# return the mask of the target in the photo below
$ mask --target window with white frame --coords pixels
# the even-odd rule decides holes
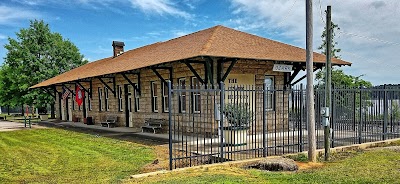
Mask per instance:
[[[89,92],[87,96],[88,102],[88,110],[91,111],[92,109],[91,96],[88,95],[91,93],[91,88],[88,89]]]
[[[106,111],[109,111],[109,92],[107,87],[104,87],[104,91],[105,101],[105,107]]]
[[[102,88],[99,87],[98,90],[98,94],[99,100],[98,98],[99,102],[99,111],[103,111],[103,103],[102,105],[103,101],[102,103],[103,93]]]
[[[186,93],[185,91],[181,91],[179,94],[179,112],[182,113],[186,112]],[[179,89],[184,90],[185,90],[186,86],[186,83],[185,78],[182,78],[178,79],[178,81]]]
[[[168,83],[163,83],[162,92],[162,100],[163,112],[169,112],[168,99]]]
[[[135,107],[135,112],[139,112],[140,110],[140,104],[139,102],[140,96],[136,90],[134,90]],[[137,83],[136,85],[135,83],[134,85],[136,88],[137,90],[138,86]]]
[[[192,93],[192,109],[193,113],[200,113],[201,107],[201,101],[200,86],[200,82],[196,77],[192,77],[192,81],[191,79],[192,85],[192,89],[194,89],[194,91]]]
[[[264,82],[266,86],[266,95],[267,101],[266,105],[266,110],[274,110],[274,102],[275,98],[274,87],[274,76],[265,76],[265,78]]]
[[[123,93],[122,86],[118,85],[117,87],[118,91],[118,109],[119,111],[123,111],[123,104],[122,101],[123,103],[122,95],[123,97],[122,91]]]
[[[151,98],[152,102],[152,111],[154,112],[158,112],[158,105],[157,100],[158,102],[158,96],[157,83],[155,82],[151,82],[151,92],[152,100]]]

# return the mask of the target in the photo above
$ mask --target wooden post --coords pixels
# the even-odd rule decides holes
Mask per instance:
[[[332,85],[331,78],[331,50],[332,38],[331,17],[331,6],[327,6],[326,23],[326,67],[325,84],[325,93],[326,91],[325,98],[325,106],[330,108],[329,109],[331,113],[332,111],[331,98],[332,92],[332,88],[331,90]],[[325,160],[326,162],[329,158],[330,144],[330,125],[328,124],[324,126],[324,142]]]
[[[312,0],[306,0],[306,61],[307,79],[306,94],[307,98],[306,100],[307,112],[308,134],[308,157],[310,162],[316,162],[316,149],[315,126],[315,111],[314,106],[313,71],[313,25]]]
[[[55,119],[55,104],[53,101],[50,105],[51,109],[51,117],[49,118],[54,119]]]

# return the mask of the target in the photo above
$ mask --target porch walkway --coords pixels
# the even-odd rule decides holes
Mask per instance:
[[[57,127],[65,129],[72,129],[83,132],[87,133],[103,135],[103,136],[115,138],[120,138],[125,140],[129,140],[132,138],[141,138],[158,142],[164,144],[168,144],[169,140],[169,134],[154,134],[150,132],[149,133],[145,132],[141,132],[141,128],[123,127],[116,127],[112,128],[104,127],[98,124],[93,125],[89,125],[79,122],[55,122],[55,120],[49,120],[45,121],[37,122],[37,124],[50,127]],[[173,139],[174,142],[178,141],[177,139]]]
[[[169,138],[169,133],[164,133],[154,134],[150,132],[141,132],[141,128],[123,127],[116,127],[112,128],[104,127],[98,124],[93,125],[89,125],[79,122],[65,122],[53,123],[51,120],[47,122],[37,122],[40,123],[51,124],[57,127],[72,127],[80,129],[88,129],[95,133],[98,132],[106,133],[107,135],[118,134],[123,134],[127,136],[129,135],[142,137],[151,138],[162,140],[168,142]],[[185,135],[173,134],[172,139],[174,143],[180,143],[184,142],[189,145],[195,145],[202,144],[200,145],[216,144],[220,144],[220,138],[216,137],[212,138],[206,138],[201,135],[194,134],[190,135],[190,133]],[[267,136],[268,140],[280,139],[284,137],[288,138],[289,137],[297,137],[299,132],[297,131],[295,132],[284,132],[268,133]],[[262,138],[262,134],[258,134],[256,135],[248,135],[246,140],[251,140],[259,142]],[[302,133],[305,138],[308,133],[305,129]],[[322,130],[317,130],[320,135],[324,135]]]

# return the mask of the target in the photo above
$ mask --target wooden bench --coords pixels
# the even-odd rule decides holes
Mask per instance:
[[[107,119],[103,122],[101,122],[102,127],[106,127],[111,128],[115,127],[117,119],[117,116],[115,115],[107,115],[106,118]]]
[[[145,121],[145,125],[140,128],[142,128],[142,132],[144,132],[144,130],[149,130],[149,129],[153,130],[154,135],[158,130],[161,130],[163,125],[165,125],[166,121],[165,119],[155,119],[151,118],[146,120]]]

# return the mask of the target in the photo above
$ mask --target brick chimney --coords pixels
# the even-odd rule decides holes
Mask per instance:
[[[124,52],[124,42],[115,41],[114,40],[112,44],[113,48],[113,57],[116,57],[120,55]]]

